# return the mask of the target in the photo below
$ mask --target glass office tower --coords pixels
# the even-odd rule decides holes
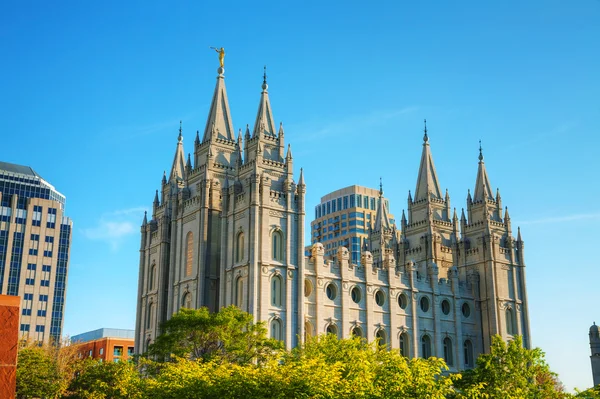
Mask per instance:
[[[0,162],[0,294],[21,296],[21,308],[20,337],[24,339],[30,338],[36,341],[46,342],[52,339],[60,339],[62,332],[72,226],[72,221],[64,215],[65,207],[65,197],[39,175],[30,167],[3,162]]]

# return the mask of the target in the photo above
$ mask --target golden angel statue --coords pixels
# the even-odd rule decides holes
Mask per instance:
[[[225,52],[224,47],[218,48],[214,47],[210,47],[210,48],[215,50],[219,55],[219,59],[221,68],[224,68],[224,62]]]

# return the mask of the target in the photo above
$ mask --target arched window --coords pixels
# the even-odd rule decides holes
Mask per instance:
[[[305,279],[304,292],[305,297],[309,297],[312,292],[312,288],[313,289],[311,281],[307,279]]]
[[[271,338],[278,340],[282,340],[282,328],[280,319],[276,318],[271,321]]]
[[[145,345],[144,352],[147,352],[151,343],[151,338],[147,338],[145,342]]]
[[[422,357],[426,359],[430,357],[431,357],[431,339],[428,334],[424,334],[421,339],[421,353]]]
[[[472,367],[474,366],[473,355],[473,346],[471,341],[467,339],[467,340],[464,341],[464,343],[463,347],[464,351],[465,367]]]
[[[283,243],[282,234],[280,230],[275,230],[272,234],[272,256],[273,260],[283,261]]]
[[[235,295],[234,302],[237,307],[241,309],[242,309],[243,305],[244,293],[244,282],[242,277],[238,277],[236,281],[235,288]]]
[[[451,338],[447,337],[443,339],[444,359],[445,361],[448,366],[452,366],[454,365],[453,360],[453,356],[452,343]]]
[[[153,317],[154,309],[155,307],[153,302],[151,302],[148,306],[147,310],[146,321],[146,328],[149,329],[153,327],[153,325],[154,315]]]
[[[305,327],[304,338],[305,342],[311,337],[313,336],[313,328],[312,324],[308,321],[305,322]]]
[[[405,357],[409,357],[409,338],[406,332],[403,332],[400,336],[399,340],[400,346],[399,348],[400,350],[401,355]]]
[[[149,281],[149,290],[153,290],[155,289],[156,271],[156,267],[155,263],[153,263],[150,268]]]
[[[403,293],[398,296],[398,303],[401,309],[406,309],[408,304],[408,300],[405,294]]]
[[[192,275],[193,255],[194,249],[193,240],[193,236],[192,232],[188,232],[186,238],[186,259],[184,277],[188,277]]]
[[[359,326],[355,326],[351,331],[351,335],[355,337],[363,337],[362,330]]]
[[[376,339],[379,346],[385,346],[386,344],[386,334],[384,329],[379,329],[376,333]]]
[[[332,334],[337,336],[338,334],[337,326],[334,324],[329,324],[326,329],[326,333],[328,334]]]
[[[244,234],[245,233],[241,232],[237,235],[236,243],[235,262],[242,262],[244,258]]]
[[[282,281],[281,276],[277,275],[272,278],[271,287],[271,304],[274,306],[282,306]]]
[[[506,309],[506,326],[507,334],[512,335],[516,334],[516,328],[514,320],[514,316],[512,308],[510,308],[510,307]]]
[[[192,297],[190,293],[189,292],[185,292],[182,298],[182,307],[190,309],[192,308]]]
[[[360,303],[362,297],[360,288],[356,286],[352,288],[351,293],[351,298],[354,303]]]

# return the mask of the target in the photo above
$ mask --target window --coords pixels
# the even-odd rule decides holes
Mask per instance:
[[[190,293],[189,292],[185,292],[182,298],[182,307],[190,309],[192,308],[192,297]]]
[[[30,316],[31,314],[31,309],[27,309],[26,308],[22,309],[22,315],[26,316]]]
[[[43,325],[36,325],[36,332],[44,332],[45,330],[45,326]]]
[[[443,300],[441,304],[441,308],[444,315],[448,315],[450,312],[450,304],[448,300]]]
[[[282,332],[281,321],[277,318],[276,318],[272,320],[271,325],[271,338],[278,340],[282,340]]]
[[[188,232],[186,238],[186,255],[185,272],[183,276],[188,277],[192,275],[193,258],[194,245],[193,240],[193,236],[192,232]]]
[[[382,346],[386,345],[386,334],[384,329],[379,329],[376,333],[376,338],[378,345]]]
[[[41,280],[40,285],[43,287],[49,287],[50,283],[50,281],[48,280]]]
[[[31,293],[28,293],[24,294],[24,300],[33,300],[33,294]],[[42,297],[40,294],[40,300],[42,300],[41,297]]]
[[[408,336],[406,332],[405,332],[400,335],[399,344],[399,346],[400,352],[402,356],[407,357],[409,356],[409,340]]]
[[[282,235],[281,231],[275,230],[272,234],[272,256],[273,260],[283,261],[283,258]]]
[[[134,354],[134,347],[128,347],[127,349],[127,353],[128,357],[132,357]]]
[[[377,290],[377,291],[375,294],[375,300],[378,306],[383,307],[383,306],[385,303],[385,295],[383,291],[381,290]]]
[[[151,328],[153,323],[154,303],[151,302],[148,307],[148,311],[146,317],[146,328]]]
[[[305,279],[304,289],[304,293],[305,297],[309,297],[312,292],[312,284],[309,279]]]
[[[310,336],[311,338],[313,335],[313,328],[312,324],[308,321],[306,321],[305,323],[305,327],[304,338],[306,342]]]
[[[149,290],[151,290],[155,289],[156,271],[156,267],[154,263],[151,266],[149,278]]]
[[[104,354],[104,348],[100,348],[99,350],[99,354],[102,355]]]
[[[235,261],[238,262],[242,262],[244,258],[244,234],[245,233],[241,232],[237,235],[236,244]]]
[[[431,355],[431,338],[426,334],[422,336],[421,341],[421,354],[423,358],[427,359],[432,356]]]
[[[241,309],[243,305],[244,293],[243,295],[244,286],[244,282],[242,277],[238,277],[236,281],[235,303],[237,307]]]
[[[511,335],[515,335],[516,331],[513,311],[512,308],[507,308],[506,311],[506,326],[507,334]]]
[[[36,270],[36,264],[28,264],[27,266],[27,270]]]
[[[405,310],[408,304],[408,300],[405,294],[403,293],[398,296],[398,305],[399,305],[401,309]]]
[[[26,280],[25,284],[28,285],[34,285],[35,283],[35,279],[33,278],[26,278]]]
[[[449,337],[445,337],[443,341],[444,359],[446,363],[449,367],[454,365],[453,361],[453,357],[452,344],[451,340]]]
[[[354,302],[358,304],[359,303],[360,303],[362,295],[361,296],[361,291],[359,287],[356,286],[352,288],[351,293],[351,297],[353,301]]]
[[[113,356],[122,356],[123,354],[123,346],[116,346],[114,347]]]
[[[50,272],[51,270],[51,266],[49,265],[43,265],[42,267],[42,271],[45,272]]]
[[[338,334],[337,326],[334,324],[329,324],[326,329],[326,333],[328,334],[332,334],[337,336]]]
[[[277,275],[272,278],[271,287],[271,304],[274,306],[282,306],[282,281],[281,276]]]
[[[41,309],[37,311],[37,316],[42,317],[46,317],[46,315],[47,311],[45,310],[41,310]]]
[[[29,332],[30,330],[30,325],[28,324],[21,324],[20,327],[20,331],[23,332]]]
[[[429,300],[427,297],[423,296],[420,300],[420,307],[423,312],[428,312],[429,308]]]
[[[351,336],[354,337],[362,337],[362,329],[358,326],[356,326],[351,329]]]
[[[467,339],[464,343],[463,346],[464,351],[465,367],[472,367],[474,366],[473,357],[473,346],[471,341]]]
[[[337,294],[337,288],[334,283],[329,283],[326,287],[326,293],[327,297],[331,300],[333,300],[336,298]]]
[[[468,318],[470,315],[470,306],[466,303],[464,303],[461,308],[462,313],[465,318]]]

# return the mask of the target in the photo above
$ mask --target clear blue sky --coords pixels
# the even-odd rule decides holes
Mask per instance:
[[[185,149],[190,152],[195,130],[203,130],[216,77],[217,55],[208,46],[226,47],[226,80],[235,130],[253,122],[259,99],[263,65],[268,65],[270,93],[275,119],[284,123],[287,141],[292,143],[295,168],[305,167],[308,223],[321,194],[352,184],[376,187],[381,175],[392,212],[398,216],[406,205],[407,192],[415,187],[422,140],[422,119],[427,118],[433,155],[442,187],[449,189],[453,207],[464,208],[467,189],[474,187],[480,138],[492,186],[500,188],[504,205],[508,205],[515,229],[520,224],[526,245],[527,277],[533,343],[545,351],[550,364],[568,388],[592,386],[587,331],[594,319],[600,321],[597,295],[600,263],[596,255],[600,190],[598,185],[600,112],[600,1],[596,0],[466,1],[377,2],[351,1],[327,2],[79,2],[4,2],[0,15],[0,160],[29,165],[67,196],[67,212],[74,222],[64,333],[72,335],[100,327],[134,328],[140,226],[144,209],[150,208],[164,169],[169,169],[176,145],[177,130],[182,119]]]

